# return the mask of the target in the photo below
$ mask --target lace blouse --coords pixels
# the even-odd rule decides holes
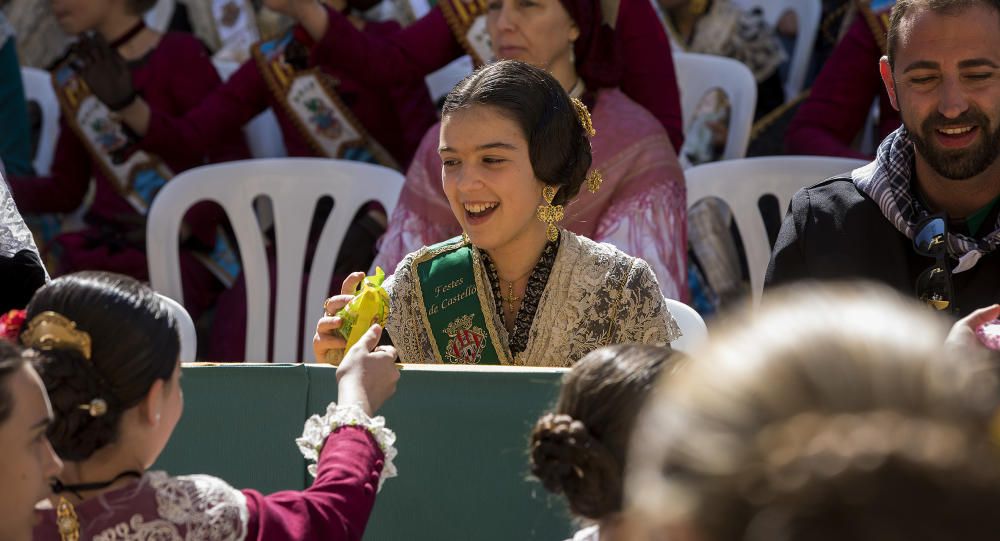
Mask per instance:
[[[237,490],[221,479],[207,475],[171,476],[161,471],[148,472],[135,482],[92,498],[74,506],[81,540],[108,541],[174,541],[197,540],[230,541],[283,539],[337,541],[361,541],[381,479],[396,475],[392,459],[395,455],[394,434],[385,427],[383,417],[368,418],[357,406],[331,406],[324,417],[315,416],[307,421],[303,435],[297,442],[305,456],[319,459],[314,485],[303,491],[284,491],[265,496],[256,490]],[[34,529],[33,539],[43,541],[61,540],[54,509],[40,509],[41,521]]]
[[[682,334],[667,307],[655,275],[644,260],[629,256],[609,244],[599,243],[562,229],[552,267],[531,319],[524,350],[512,355],[515,365],[567,367],[591,351],[603,346],[624,343],[668,344]],[[423,250],[407,255],[384,285],[390,296],[391,308],[386,326],[404,363],[432,362],[436,359],[424,325],[417,293],[420,283],[410,268],[412,262]],[[503,324],[503,316],[495,311],[484,316],[493,318],[502,343],[496,346],[510,349],[512,341]],[[497,305],[496,293],[492,290],[480,293],[487,295],[488,305]],[[486,269],[479,268],[474,270],[488,278]]]

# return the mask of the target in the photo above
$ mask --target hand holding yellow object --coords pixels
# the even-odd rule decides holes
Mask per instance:
[[[376,322],[384,328],[389,312],[390,306],[388,294],[382,286],[385,279],[385,273],[380,267],[376,267],[375,275],[365,277],[356,289],[353,299],[342,309],[335,314],[343,321],[339,331],[347,341],[345,349],[349,349],[358,342],[371,325]],[[328,351],[327,356],[329,361],[329,355]]]

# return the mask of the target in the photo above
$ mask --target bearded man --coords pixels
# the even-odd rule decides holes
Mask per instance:
[[[775,245],[767,275],[768,286],[802,279],[837,280],[860,278],[881,282],[916,296],[934,308],[959,316],[1000,301],[1000,149],[1000,0],[898,0],[890,18],[887,53],[880,61],[881,75],[893,107],[900,112],[904,125],[882,141],[873,163],[800,191],[793,198]]]

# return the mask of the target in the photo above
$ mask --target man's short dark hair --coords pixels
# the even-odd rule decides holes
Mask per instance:
[[[903,18],[910,12],[916,9],[927,9],[934,12],[944,14],[957,14],[973,6],[982,5],[993,9],[1000,18],[1000,0],[897,0],[891,12],[887,36],[887,54],[890,66],[894,67],[895,55],[898,42],[900,28]]]

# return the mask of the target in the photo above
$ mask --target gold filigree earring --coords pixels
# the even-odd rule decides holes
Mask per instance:
[[[547,185],[542,189],[542,194],[545,204],[538,207],[537,212],[538,219],[547,225],[546,231],[547,237],[550,242],[558,240],[559,232],[555,224],[564,219],[564,209],[562,205],[553,205],[552,203],[557,191],[557,187],[551,185]]]

